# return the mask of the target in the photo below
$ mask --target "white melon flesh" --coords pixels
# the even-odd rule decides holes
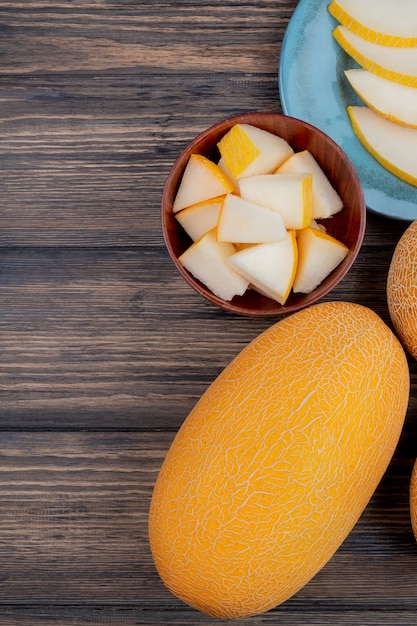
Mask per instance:
[[[312,220],[312,173],[295,173],[293,174],[272,174],[253,176],[242,180],[240,184],[240,192],[242,197],[249,201],[278,212],[281,216],[287,229],[300,229],[308,225]]]
[[[352,87],[364,103],[381,115],[397,123],[417,127],[417,88],[408,86],[389,80],[363,69],[351,69],[345,71],[345,75]]]
[[[342,48],[360,65],[364,68],[385,78],[410,86],[417,86],[417,47],[406,47],[404,48],[381,45],[365,39],[350,31],[342,25],[338,25],[333,32],[333,36]]]
[[[417,129],[412,128],[392,122],[379,115],[369,108],[364,106],[349,106],[347,110],[355,133],[366,149],[389,171],[410,184],[417,186]]]
[[[193,241],[196,241],[209,231],[216,227],[225,195],[220,197],[201,202],[190,206],[176,213],[175,217]]]
[[[228,194],[225,198],[220,214],[217,226],[217,237],[218,241],[229,241],[235,243],[261,243],[274,241],[278,241],[286,236],[286,229],[281,216],[277,213],[266,208],[253,203],[233,194]]]
[[[369,40],[386,45],[395,46],[410,46],[417,45],[417,5],[416,0],[333,0],[328,7],[329,12],[346,27],[360,36]]]
[[[293,286],[294,293],[309,293],[315,289],[341,262],[346,256],[349,250],[345,245],[326,233],[314,228],[306,228],[299,232],[297,240],[298,248],[298,264]]]
[[[312,173],[312,211],[313,219],[327,218],[343,209],[343,202],[318,163],[314,157],[308,150],[295,153],[278,168],[277,173]]]
[[[192,154],[185,168],[173,205],[173,211],[174,213],[199,202],[225,194],[234,190],[234,184],[218,166],[218,165],[205,157],[197,154]]]
[[[212,230],[190,246],[178,259],[186,269],[195,277],[212,291],[212,293],[227,301],[231,300],[235,295],[242,295],[248,287],[249,281],[227,264],[227,258],[236,251],[232,243],[222,242],[217,242],[215,230]]]
[[[250,246],[230,256],[228,260],[231,267],[242,274],[251,284],[253,288],[268,297],[277,301],[281,304],[285,303],[291,290],[297,264],[297,247],[294,232],[290,230],[284,239],[279,242],[267,243]]]
[[[242,123],[234,125],[221,139],[218,144],[222,162],[226,171],[230,172],[231,176],[239,182],[241,178],[266,173],[272,173],[287,158],[292,154],[293,150],[286,140],[270,132],[249,124]]]

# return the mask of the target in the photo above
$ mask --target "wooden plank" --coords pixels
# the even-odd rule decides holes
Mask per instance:
[[[269,0],[262,3],[221,2],[217,0],[208,3],[182,2],[178,4],[157,2],[134,4],[128,2],[113,4],[90,2],[53,3],[43,2],[31,3],[28,11],[27,3],[0,2],[3,31],[8,34],[0,43],[3,74],[27,73],[124,71],[136,73],[139,66],[142,71],[199,71],[265,72],[271,70],[271,63],[276,63],[285,26],[296,4],[295,0],[281,0],[278,12],[276,2]],[[196,31],[210,33],[206,38],[196,35]],[[244,32],[245,46],[239,45]]]
[[[251,110],[256,99],[264,109],[279,110],[278,92],[275,77],[261,77],[256,81],[236,76],[203,75],[198,77],[177,75],[168,80],[164,76],[150,77],[139,74],[133,77],[101,77],[73,79],[66,76],[49,78],[7,78],[0,80],[0,113],[1,121],[0,165],[2,173],[0,191],[0,246],[120,246],[163,245],[160,224],[160,201],[165,180],[174,161],[189,141],[207,127],[226,116]],[[226,113],[224,106],[224,92],[235,104]],[[211,98],[210,112],[201,108],[201,98]],[[181,102],[187,106],[187,123],[183,118]],[[158,102],[158,108],[150,107],[149,102]]]
[[[83,624],[88,615],[95,614],[92,624],[111,623],[130,624],[134,618],[146,624],[162,617],[161,623],[216,623],[187,607],[164,588],[154,567],[147,540],[147,518],[152,490],[160,466],[173,437],[172,433],[38,433],[3,433],[0,457],[0,558],[1,562],[0,615],[10,615],[10,625],[39,620],[62,615],[62,624],[76,618]],[[408,509],[408,483],[411,465],[396,456],[368,507],[355,528],[336,554],[316,577],[294,597],[261,618],[264,623],[301,623],[301,616],[310,625],[321,615],[337,617],[336,623],[346,623],[347,616],[376,615],[380,610],[399,619],[416,610],[417,550],[411,530]],[[126,607],[127,617],[120,617],[122,607]],[[245,620],[241,623],[256,624],[257,620]]]
[[[187,606],[165,589],[154,567],[147,539],[147,516],[154,481],[172,439],[194,403],[224,366],[253,338],[276,320],[240,318],[217,309],[192,291],[178,275],[165,250],[159,219],[159,203],[165,179],[177,154],[196,134],[224,117],[254,109],[280,111],[277,72],[283,34],[298,0],[176,2],[0,0],[1,27],[0,50],[0,169],[0,622],[6,626],[176,624],[218,624]],[[355,529],[322,571],[291,600],[262,616],[236,622],[243,625],[321,626],[357,624],[364,626],[412,626],[416,616],[417,550],[409,520],[408,485],[416,452],[417,364],[410,358],[411,400],[403,435],[390,467]],[[386,277],[392,252],[406,225],[369,215],[364,247],[348,276],[326,299],[346,299],[370,306],[390,325],[385,293]]]
[[[200,297],[185,283],[162,248],[143,246],[139,249],[131,248],[36,248],[0,249],[0,342],[2,353],[0,364],[0,385],[1,395],[0,428],[46,428],[177,429],[202,393],[218,374],[247,343],[279,318],[251,319],[228,314]],[[326,299],[352,299],[374,309],[390,324],[385,294],[388,265],[401,225],[395,225],[382,237],[374,237],[372,226],[358,259],[348,276]],[[411,373],[416,374],[416,363],[410,360]],[[413,394],[409,406],[416,406]]]

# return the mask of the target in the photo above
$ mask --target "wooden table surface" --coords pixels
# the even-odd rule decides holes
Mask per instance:
[[[1,626],[183,624],[213,624],[220,623],[184,605],[165,589],[154,568],[147,540],[147,516],[154,480],[175,433],[207,385],[250,340],[276,320],[243,318],[221,311],[197,295],[179,276],[165,249],[160,226],[160,197],[170,166],[188,141],[209,125],[231,115],[254,110],[281,111],[277,82],[278,59],[285,29],[297,4],[296,0],[133,1],[129,0],[0,1],[0,356],[0,620]],[[360,521],[330,562],[304,589],[281,606],[257,618],[241,620],[242,624],[312,625],[415,626],[417,618],[417,547],[409,522],[408,489],[411,467],[417,453],[416,402],[416,363],[410,360],[412,383],[410,404],[403,435],[392,463]],[[349,300],[370,306],[389,324],[385,292],[387,270],[393,250],[407,224],[369,214],[363,249],[348,276],[327,299]]]

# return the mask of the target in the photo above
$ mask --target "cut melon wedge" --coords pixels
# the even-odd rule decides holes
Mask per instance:
[[[417,0],[333,0],[328,7],[330,14],[348,29],[367,40],[383,45],[394,47],[417,46]]]
[[[281,216],[287,229],[299,229],[308,226],[313,219],[312,210],[312,173],[298,173],[280,174],[268,174],[248,177],[242,180],[240,184],[240,192],[242,197],[247,200],[278,212]]]
[[[339,25],[334,29],[333,34],[334,38],[345,51],[348,54],[360,65],[364,68],[387,79],[395,81],[408,86],[417,86],[417,47],[411,47],[401,48],[382,45],[366,40],[347,29],[344,25]]]
[[[254,289],[283,305],[287,299],[293,283],[297,266],[298,250],[294,231],[288,231],[286,237],[278,242],[258,244],[245,248],[229,257],[228,262],[230,266],[248,280]]]
[[[207,233],[188,248],[179,258],[182,265],[196,278],[205,285],[217,296],[227,301],[231,300],[236,295],[243,295],[249,285],[249,281],[245,279],[242,275],[234,270],[227,262],[227,258],[236,251],[233,244],[228,242],[217,242],[215,229]]]
[[[393,174],[412,185],[417,186],[417,129],[412,128],[392,122],[379,115],[367,106],[348,106],[347,110],[354,132],[364,146],[380,163],[384,167]]]
[[[404,85],[381,77],[367,70],[361,69],[351,69],[345,71],[345,75],[352,87],[365,104],[381,115],[394,122],[408,126],[417,127],[417,88]]]
[[[313,219],[327,218],[343,209],[343,202],[318,163],[314,157],[308,150],[303,150],[295,153],[284,162],[278,169],[276,173],[288,174],[293,173],[312,173],[312,213]]]
[[[234,188],[233,193],[237,194],[238,196],[239,192],[239,182],[232,175],[226,166],[226,165],[223,158],[221,157],[218,162],[217,164],[231,181],[234,183]]]
[[[173,205],[173,211],[174,213],[199,202],[225,194],[233,191],[235,186],[220,167],[215,163],[203,156],[198,154],[192,154],[189,159],[185,168]]]
[[[228,194],[225,198],[219,217],[217,228],[217,241],[228,241],[234,243],[262,243],[282,240],[286,235],[286,229],[281,216],[276,212],[256,204],[249,202],[242,198],[233,194]]]
[[[216,227],[225,196],[219,196],[219,197],[207,200],[190,206],[175,213],[175,217],[193,241],[196,241],[209,231]]]
[[[310,293],[339,265],[349,252],[349,250],[343,243],[326,233],[314,228],[306,228],[298,233],[297,244],[298,242],[298,264],[293,286],[294,293]]]
[[[287,158],[292,154],[293,150],[286,140],[267,131],[249,124],[237,123],[222,137],[218,144],[222,162],[225,168],[235,180],[258,174],[271,173]]]

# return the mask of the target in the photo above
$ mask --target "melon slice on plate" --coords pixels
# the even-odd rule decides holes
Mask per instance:
[[[352,87],[365,104],[381,115],[394,122],[414,127],[417,127],[417,88],[404,85],[384,78],[364,69],[349,69],[344,72],[347,79]]]
[[[333,0],[328,7],[329,13],[351,31],[367,40],[384,45],[399,47],[413,46],[417,45],[417,4],[415,0]]]
[[[348,54],[360,65],[364,68],[385,78],[410,86],[417,86],[417,47],[407,47],[403,48],[381,45],[365,39],[352,32],[341,24],[334,29],[333,34],[334,38],[345,51]]]
[[[401,179],[417,187],[417,129],[394,123],[377,114],[370,107],[360,106],[348,106],[347,110],[355,133],[364,146],[383,167]]]

